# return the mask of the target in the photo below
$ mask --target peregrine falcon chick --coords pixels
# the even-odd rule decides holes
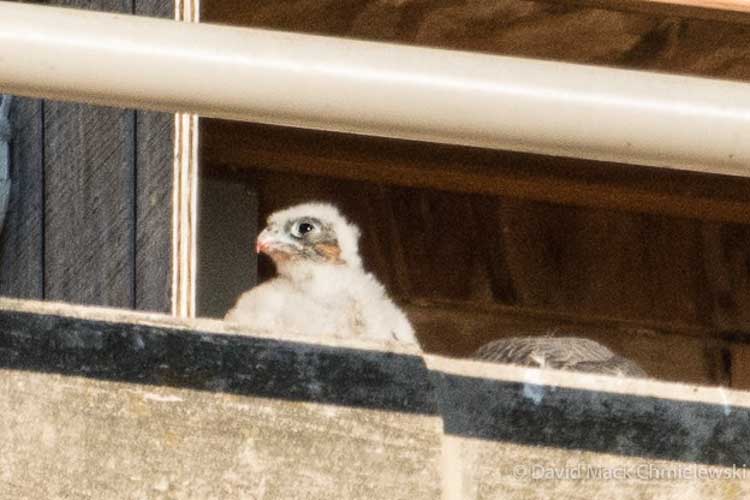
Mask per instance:
[[[376,340],[396,340],[401,342],[418,344],[412,327],[406,316],[389,298],[382,284],[371,274],[364,271],[358,249],[359,229],[344,218],[334,206],[321,203],[306,203],[273,213],[267,220],[267,225],[257,237],[256,249],[273,259],[277,272],[276,277],[242,294],[235,305],[225,316],[225,320],[245,324],[259,330],[319,336],[355,337]]]
[[[592,340],[578,337],[559,337],[543,336],[541,337],[510,337],[492,341],[479,348],[472,357],[478,360],[514,364],[533,367],[542,367],[584,372],[636,377],[647,377],[646,372],[633,362],[613,352],[606,347]]]

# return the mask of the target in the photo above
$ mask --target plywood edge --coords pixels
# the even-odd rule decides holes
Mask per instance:
[[[172,315],[182,318],[193,318],[196,314],[197,240],[199,158],[198,154],[199,142],[198,132],[199,128],[199,119],[197,114],[187,113],[175,113],[174,118],[174,153],[172,207]],[[175,5],[175,20],[192,23],[199,23],[200,0],[176,0]]]

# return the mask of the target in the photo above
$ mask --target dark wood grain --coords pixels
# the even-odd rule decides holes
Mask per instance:
[[[46,175],[45,206],[46,239],[45,244],[45,281],[47,298],[70,302],[128,307],[134,306],[134,147],[133,134],[134,116],[132,112],[86,105],[48,102],[45,108],[45,171]]]
[[[73,103],[50,102],[46,103],[44,112],[45,198],[45,297],[53,300],[133,308],[135,303],[135,113],[131,111]],[[133,13],[133,0],[55,0],[52,5],[109,12]]]
[[[46,298],[86,303],[114,305],[167,312],[171,305],[172,186],[174,139],[173,115],[19,99],[15,107],[14,184],[8,224],[0,242],[0,293],[12,296]],[[164,17],[174,16],[174,3],[170,0],[119,1],[63,0],[45,3],[78,8]]]
[[[135,308],[142,310],[167,312],[171,309],[172,243],[172,201],[174,162],[174,116],[170,114],[138,111],[136,115],[135,158],[136,177],[135,222],[136,230],[135,253]]]
[[[40,299],[44,297],[43,265],[44,239],[44,204],[43,193],[44,183],[43,152],[42,101],[15,97],[11,111],[11,121],[13,132],[11,148],[11,173],[12,184],[9,206],[0,240],[0,295]]]
[[[664,16],[699,19],[729,23],[750,24],[750,6],[742,0],[595,0],[540,0],[567,5],[575,5],[583,7],[629,12],[633,12]]]
[[[135,269],[135,308],[142,310],[167,312],[171,309],[172,247],[172,201],[174,162],[174,114],[137,111],[135,119],[136,214]],[[174,0],[135,0],[134,11],[136,15],[167,18],[174,18]]]
[[[134,13],[134,0],[47,0],[44,2],[55,6],[98,11],[107,12]]]
[[[167,311],[171,304],[171,201],[173,166],[173,120],[172,115],[49,102],[45,114],[45,159],[47,179],[45,198],[46,230],[45,274],[48,297],[59,300]],[[54,3],[70,7],[168,17],[172,15],[173,3],[169,1],[144,1],[138,4],[128,0],[103,0],[99,1],[63,1]]]
[[[551,205],[517,202],[508,199],[502,205],[496,218],[486,222],[503,228],[502,234],[510,276],[516,288],[518,303],[526,306],[595,316],[599,315],[626,318],[647,318],[659,321],[679,321],[689,324],[711,324],[710,314],[702,306],[709,297],[705,292],[710,289],[701,271],[702,259],[699,221],[634,215],[612,211],[573,209]]]
[[[732,346],[730,359],[731,369],[731,383],[732,387],[741,390],[750,390],[750,345],[746,344],[737,344]]]
[[[175,17],[175,4],[173,0],[133,0],[134,4],[133,11],[134,15],[172,19]]]

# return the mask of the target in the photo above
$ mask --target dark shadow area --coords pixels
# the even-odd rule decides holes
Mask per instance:
[[[442,414],[445,432],[460,436],[533,445],[726,466],[750,464],[750,412],[748,408],[501,381],[429,371],[419,356],[345,348],[338,348],[245,336],[211,334],[143,325],[109,323],[0,310],[0,368],[53,373],[141,384],[159,385],[227,393],[431,415]]]

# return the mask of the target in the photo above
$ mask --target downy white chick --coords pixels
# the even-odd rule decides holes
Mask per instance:
[[[375,340],[390,340],[418,344],[412,327],[405,315],[390,299],[381,283],[371,274],[364,271],[358,249],[359,229],[344,218],[334,206],[322,203],[305,203],[273,213],[267,220],[267,225],[257,238],[256,248],[258,252],[267,254],[275,264],[278,276],[242,294],[235,305],[225,316],[225,320],[244,324],[259,330],[316,336],[354,337]]]

